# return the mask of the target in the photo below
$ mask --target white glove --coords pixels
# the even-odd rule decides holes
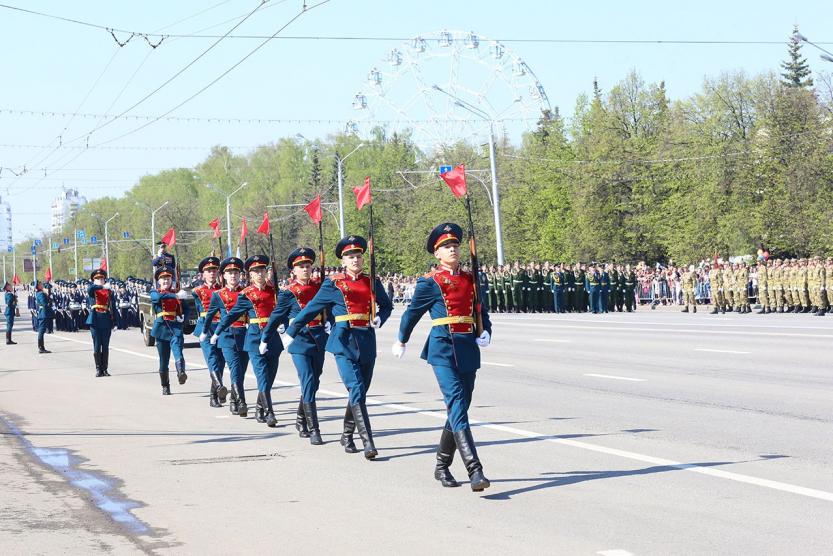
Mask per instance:
[[[268,344],[265,342],[261,341],[259,345],[258,352],[259,350],[260,355],[265,355],[265,354],[268,350]]]
[[[286,335],[281,336],[281,337],[284,348],[288,348],[289,346],[294,340],[291,336],[287,335]]]
[[[210,339],[210,344],[212,345],[216,345],[217,341],[219,338],[219,337],[216,333],[212,335]]]
[[[480,336],[475,340],[479,347],[488,347],[490,344],[490,336],[489,332],[484,330]]]
[[[332,330],[332,324],[328,321],[327,320],[324,324],[324,327],[326,334],[330,334]]]
[[[204,342],[207,338],[207,334],[206,332],[202,332],[199,337],[199,341],[200,343]]]
[[[406,344],[397,341],[391,346],[391,351],[394,356],[399,359],[403,359],[405,355],[406,349]]]
[[[189,295],[187,291],[181,289],[176,293],[176,297],[181,300],[188,299]]]
[[[280,324],[279,326],[278,324],[277,330],[278,334],[282,335],[285,334],[286,330],[286,326],[284,324]]]
[[[369,325],[373,328],[380,328],[381,326],[381,318],[377,315]]]
[[[106,283],[103,285],[103,289],[110,290],[112,289],[112,287],[110,283]]]
[[[183,323],[185,318],[184,315],[178,315],[175,317],[177,322],[182,323]]]

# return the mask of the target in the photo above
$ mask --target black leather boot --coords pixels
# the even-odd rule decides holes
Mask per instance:
[[[96,372],[95,377],[103,377],[104,375],[101,368],[102,367],[101,360],[101,353],[95,351],[93,354],[95,365]]]
[[[103,376],[107,377],[111,376],[108,371],[109,361],[109,351],[104,351],[100,353],[101,368]]]
[[[687,305],[685,308],[680,311],[683,313],[688,313],[689,311],[689,309]]]
[[[307,427],[309,431],[310,444],[315,445],[320,445],[324,444],[323,440],[320,433],[317,412],[317,407],[315,402],[303,403],[303,410]]]
[[[820,308],[816,314],[816,316],[825,316],[827,309],[825,308]]]
[[[180,359],[175,362],[176,373],[178,381],[180,385],[184,385],[186,382],[188,377],[185,371],[185,363],[184,359]]]
[[[228,394],[228,390],[222,383],[222,379],[217,373],[212,371],[210,374],[212,382],[216,391],[216,395],[220,404],[226,403],[226,401]]]
[[[351,406],[351,410],[354,418],[356,429],[363,443],[363,447],[364,457],[369,460],[374,459],[378,453],[373,442],[371,425],[365,404],[363,402]]]
[[[692,311],[693,313],[697,313],[697,308],[696,304],[692,306]]]
[[[715,306],[709,314],[718,314],[718,308]]]
[[[490,486],[490,482],[483,474],[481,462],[479,461],[470,428],[467,428],[463,430],[454,432],[453,434],[456,445],[466,467],[470,480],[471,488],[474,492],[478,492],[482,491]]]
[[[435,479],[441,482],[443,487],[459,487],[460,483],[454,478],[449,469],[453,461],[456,445],[453,433],[447,424],[443,429],[436,456],[436,465],[434,475]]]
[[[213,380],[210,389],[210,407],[221,407],[220,403],[217,396],[217,389],[215,384]]]
[[[12,333],[10,330],[6,330],[6,345],[17,345],[17,343],[12,340]]]
[[[229,409],[232,414],[237,415],[238,413],[239,398],[236,385],[233,383],[231,386],[231,400],[229,404]]]
[[[277,419],[274,413],[272,405],[273,404],[271,394],[271,390],[267,390],[264,394],[265,418],[267,426],[274,429],[277,425]]]
[[[248,409],[245,398],[245,392],[243,388],[238,387],[237,390],[239,400],[238,403],[237,415],[241,417],[247,417],[248,413]]]
[[[38,351],[40,354],[44,354],[51,353],[50,351],[45,348],[43,339],[39,339],[38,342]]]
[[[357,453],[358,451],[353,440],[353,434],[355,430],[355,421],[349,404],[346,408],[343,424],[343,432],[340,441],[341,445],[343,446],[346,453]]]
[[[160,370],[159,372],[160,376],[160,380],[162,388],[162,395],[171,395],[169,379],[169,370]]]
[[[263,399],[264,397],[263,392],[258,391],[258,394],[255,409],[255,418],[256,422],[261,423],[266,423],[264,403]]]
[[[305,406],[302,401],[299,401],[297,410],[296,415],[295,427],[299,434],[300,438],[310,438],[310,433],[308,427],[307,421],[305,415]]]

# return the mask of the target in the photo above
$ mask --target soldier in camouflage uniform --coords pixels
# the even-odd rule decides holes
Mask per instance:
[[[751,313],[748,291],[749,277],[749,270],[745,262],[740,262],[735,275],[735,290],[736,304],[738,305],[740,314]]]
[[[721,275],[724,298],[724,306],[725,310],[731,312],[734,306],[734,273],[730,263],[724,263]]]
[[[694,265],[690,265],[686,271],[683,274],[681,278],[681,284],[684,296],[684,309],[680,312],[689,313],[689,306],[693,308],[693,313],[697,313],[697,309],[694,292],[696,280],[695,269]]]
[[[723,275],[719,265],[715,262],[714,266],[709,270],[708,274],[710,286],[712,309],[711,314],[717,314],[719,311],[725,314],[725,301],[723,279]]]
[[[809,297],[808,278],[808,272],[807,261],[803,259],[799,262],[798,284],[804,313],[810,312],[811,306]]]
[[[759,262],[757,269],[758,299],[761,308],[758,314],[766,314],[771,312],[771,294],[769,288],[769,271],[767,261],[762,259]]]
[[[770,298],[770,303],[774,305],[774,312],[783,313],[785,301],[783,289],[783,268],[780,259],[775,259],[768,270]]]

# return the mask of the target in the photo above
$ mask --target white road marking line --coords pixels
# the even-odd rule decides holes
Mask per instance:
[[[599,551],[595,554],[602,556],[633,556],[633,554],[625,550],[621,549],[612,549],[608,550]]]
[[[598,445],[573,439],[553,438],[543,434],[512,427],[474,420],[470,420],[470,424],[493,430],[503,432],[526,438],[537,439],[551,443],[642,462],[674,468],[690,472],[789,493],[816,499],[833,502],[833,492],[824,491],[777,481],[696,465]],[[406,405],[386,403],[369,398],[367,402],[371,405],[427,416],[443,421],[447,420],[446,412],[425,410]],[[347,398],[347,393],[318,389],[323,394],[339,398]],[[128,354],[151,359],[156,359],[155,357],[119,348],[111,348]],[[91,346],[93,343],[69,338],[55,334],[56,337]],[[300,384],[281,381],[274,381],[278,384],[297,388]]]
[[[628,381],[641,382],[646,381],[646,379],[642,379],[626,377],[611,375],[590,373],[586,373],[582,376],[594,377],[599,378],[605,378],[617,380],[623,380]]]
[[[647,321],[637,317],[631,320],[619,320],[605,316],[601,322],[605,324],[612,324],[631,325],[636,324],[645,325],[668,326],[707,327],[721,328],[732,327],[774,329],[824,330],[831,331],[831,326],[820,326],[780,324],[770,324],[728,323],[721,320],[702,322]],[[555,324],[564,322],[585,323],[590,321],[597,322],[596,317],[584,319],[554,317],[550,318],[520,318],[510,319],[490,317],[491,323],[511,324],[527,322],[546,322]]]
[[[537,338],[532,341],[539,342],[564,343],[568,343],[572,342],[572,340],[566,339],[559,339],[541,338]]]
[[[721,353],[732,354],[749,354],[752,352],[744,351],[725,350],[715,349],[699,348],[695,348],[694,351],[703,352]]]
[[[757,332],[733,330],[708,330],[686,329],[627,327],[621,327],[597,325],[580,326],[556,324],[537,324],[517,321],[510,323],[515,326],[520,326],[542,328],[556,328],[580,330],[599,331],[612,331],[633,333],[634,332],[659,332],[665,334],[693,334],[702,335],[706,334],[719,335],[736,335],[786,337],[800,337],[818,339],[833,339],[833,335],[829,334],[782,333],[768,332]]]
[[[516,366],[512,364],[500,363],[493,362],[481,361],[482,366],[483,365],[488,365],[502,367],[513,367]]]
[[[230,419],[231,417],[231,415],[218,415],[214,417],[217,419]]]

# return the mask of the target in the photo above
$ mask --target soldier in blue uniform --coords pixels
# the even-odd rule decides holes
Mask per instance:
[[[111,332],[115,324],[115,297],[113,293],[111,284],[107,282],[107,270],[99,269],[91,273],[92,284],[87,289],[88,304],[90,308],[90,312],[86,322],[89,326],[93,342],[93,352],[97,377],[111,376],[108,371],[109,355],[109,347]]]
[[[200,339],[200,346],[211,378],[210,407],[220,407],[226,402],[228,391],[223,384],[223,374],[225,362],[221,348],[212,344],[202,336],[204,332],[206,336],[213,334],[214,328],[221,318],[218,312],[211,321],[207,321],[206,317],[213,293],[221,288],[218,278],[220,261],[218,257],[210,256],[201,260],[198,266],[198,270],[202,277],[203,283],[191,290],[195,303],[195,307],[198,317],[193,334]]]
[[[6,345],[17,345],[12,339],[12,331],[15,317],[18,316],[17,297],[13,290],[13,287],[7,282],[3,286],[4,296],[4,301],[5,305],[4,314],[6,321]]]
[[[34,302],[36,313],[36,329],[38,334],[37,338],[38,350],[40,354],[52,353],[44,347],[44,335],[48,329],[54,317],[54,311],[52,306],[51,293],[51,285],[48,283],[41,283],[38,279],[32,283],[33,291],[35,291]]]
[[[270,261],[265,255],[254,255],[247,258],[245,265],[249,278],[249,285],[241,291],[232,307],[223,315],[212,336],[211,343],[215,344],[223,332],[240,319],[244,318],[247,325],[244,343],[244,348],[248,354],[257,380],[258,392],[255,415],[256,421],[276,428],[277,423],[272,404],[271,391],[276,377],[280,354],[283,349],[283,344],[278,336],[274,336],[265,345],[261,345],[262,331],[267,324],[268,320],[276,305],[276,290],[267,280]]]
[[[154,270],[155,271],[161,268],[175,269],[176,267],[175,257],[166,251],[167,243],[160,241],[156,243],[159,247],[156,257],[153,258],[152,263]]]
[[[426,249],[440,261],[438,267],[418,280],[411,302],[401,319],[398,340],[392,347],[392,353],[399,358],[404,357],[406,345],[416,324],[425,313],[429,312],[433,325],[421,355],[432,366],[444,398],[448,416],[438,445],[435,478],[445,487],[459,487],[449,468],[453,460],[455,445],[460,454],[468,473],[473,491],[480,492],[491,485],[484,475],[472,436],[468,416],[477,371],[480,366],[480,348],[488,346],[491,339],[491,324],[485,306],[476,307],[474,301],[475,278],[469,273],[460,270],[460,245],[463,235],[462,229],[454,223],[444,223],[436,227],[427,238]],[[477,336],[475,318],[478,314],[482,322],[483,331]]]
[[[609,301],[611,286],[611,279],[608,271],[609,265],[605,265],[600,271],[599,286],[600,284],[600,293],[598,309],[600,313],[607,313],[609,310]]]
[[[173,293],[172,288],[174,270],[162,267],[156,270],[153,276],[158,286],[150,292],[150,298],[155,319],[150,333],[156,340],[156,346],[159,358],[159,371],[162,390],[162,395],[171,395],[169,377],[169,363],[172,352],[179,385],[185,384],[187,377],[183,352],[183,324],[187,316],[187,306],[180,302],[189,295],[183,290]]]
[[[593,264],[588,269],[585,276],[585,288],[588,293],[588,302],[590,311],[595,314],[600,313],[600,285],[601,277],[595,264]]]
[[[301,399],[296,417],[296,427],[302,438],[310,437],[310,444],[317,445],[324,444],[320,434],[317,412],[316,397],[324,362],[325,348],[332,325],[332,317],[328,313],[310,321],[300,334],[292,341],[287,350],[290,353],[297,372],[301,388]],[[280,292],[277,304],[262,334],[261,349],[268,349],[276,332],[283,333],[290,320],[295,318],[298,314],[320,290],[321,282],[312,278],[312,264],[315,260],[315,251],[305,246],[292,251],[287,260],[287,265],[293,276],[286,289]]]
[[[358,432],[363,444],[365,459],[374,459],[377,455],[366,405],[366,396],[371,383],[377,354],[375,329],[383,325],[392,312],[392,304],[380,280],[376,279],[374,285],[362,271],[367,241],[359,236],[349,236],[341,239],[336,245],[335,254],[342,262],[345,272],[335,274],[325,279],[319,291],[297,315],[287,329],[287,334],[292,340],[325,309],[333,316],[335,323],[325,348],[335,356],[340,376],[349,393],[348,407],[345,416],[341,443],[347,453],[357,452],[353,439],[354,429]],[[375,318],[371,318],[371,305],[374,292],[378,311]]]
[[[231,324],[219,337],[215,344],[221,348],[223,356],[230,372],[231,390],[231,401],[229,405],[230,412],[241,417],[247,417],[248,409],[245,398],[244,379],[249,360],[249,355],[245,348],[245,338],[247,330],[246,316],[241,316],[238,320]],[[223,278],[223,287],[213,292],[205,320],[211,322],[216,315],[224,316],[235,304],[239,295],[243,288],[240,284],[244,264],[242,260],[236,257],[229,257],[220,262],[220,273]],[[208,338],[208,331],[204,329],[199,338],[202,343]]]
[[[563,263],[558,263],[551,274],[551,287],[553,302],[553,311],[556,313],[561,313],[566,312],[565,295],[565,288],[567,287],[565,274],[563,270]]]

